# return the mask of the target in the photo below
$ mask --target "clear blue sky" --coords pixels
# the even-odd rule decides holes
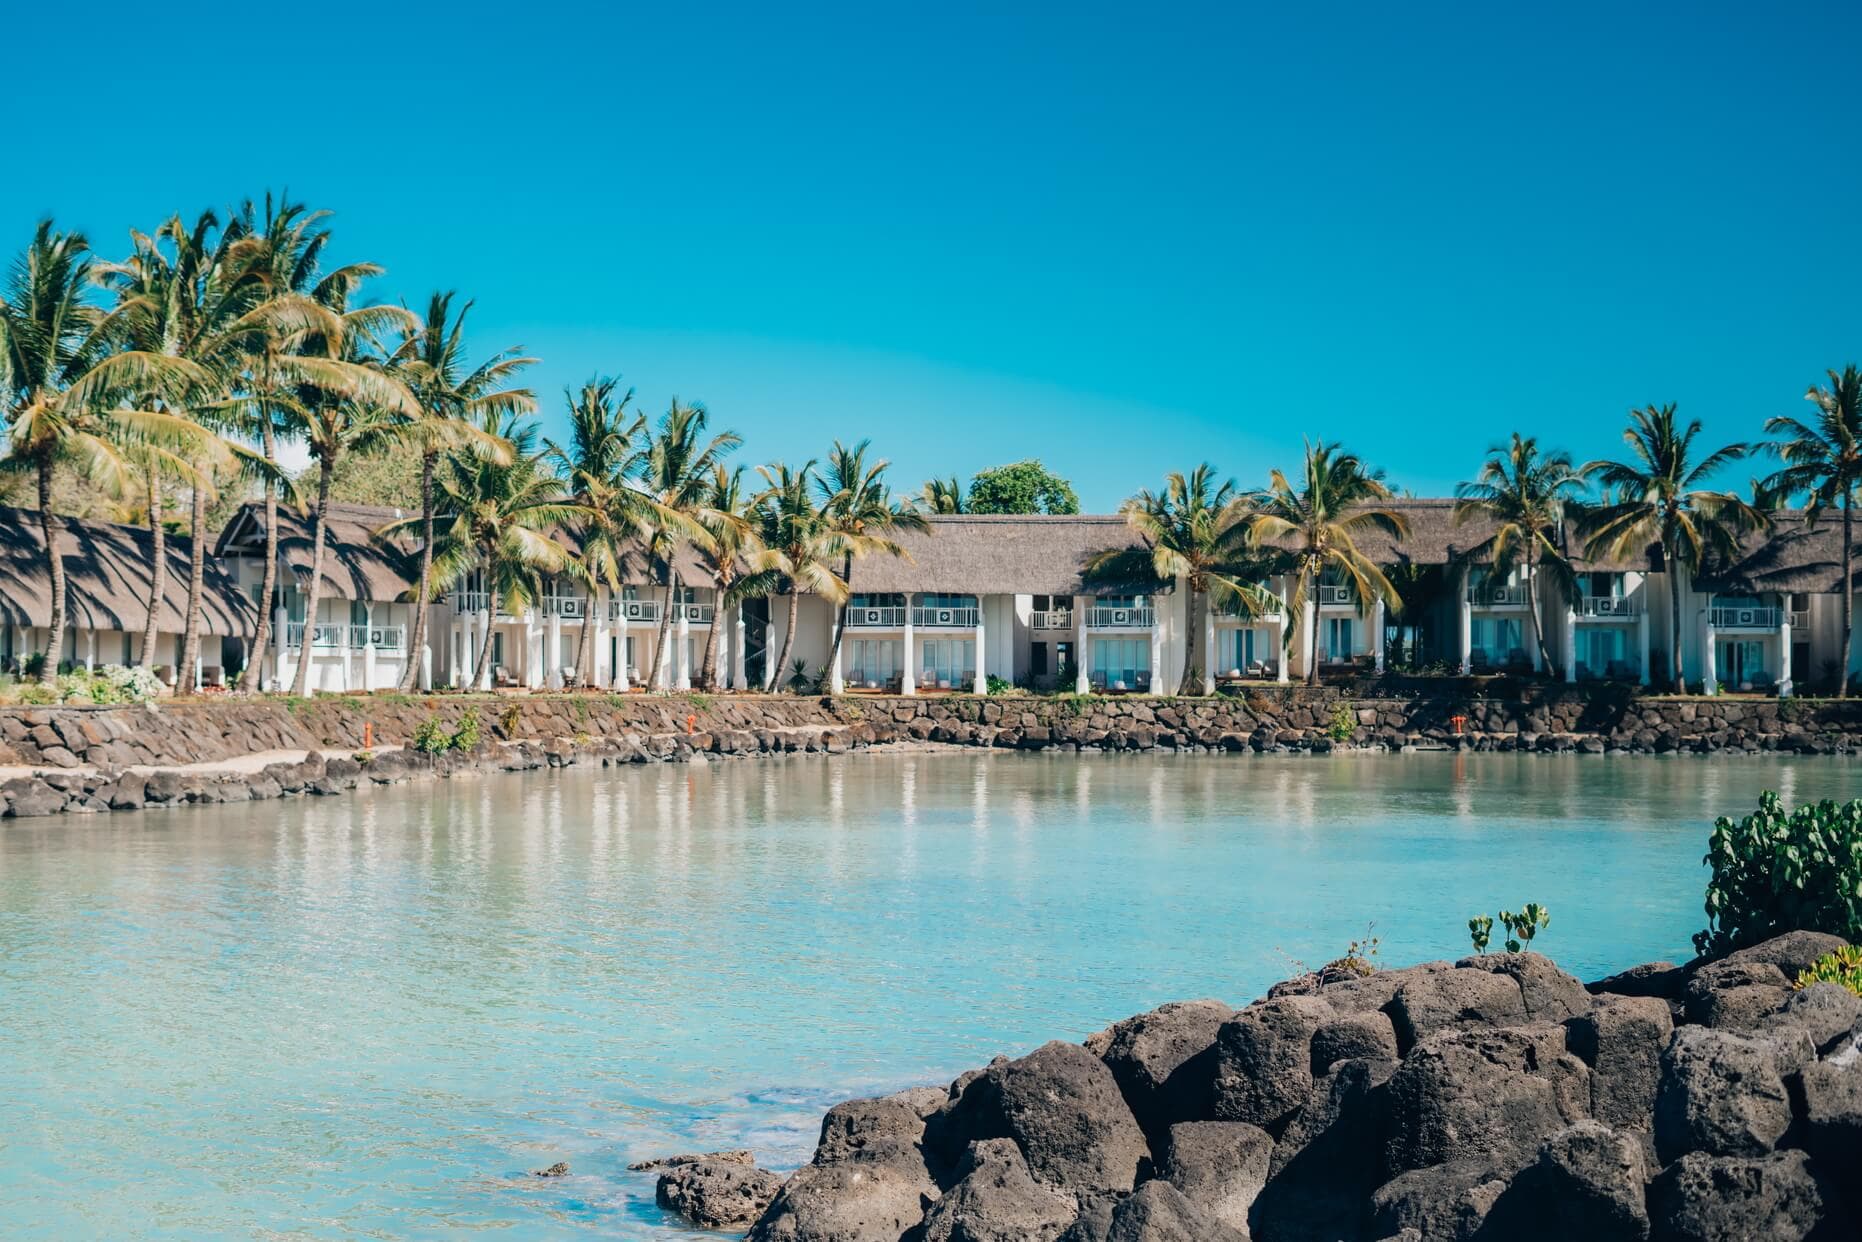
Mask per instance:
[[[1862,358],[1856,240],[1862,213],[1862,97],[1852,65],[1862,22],[1854,5],[1636,4],[1520,6],[1025,6],[1014,16],[953,5],[561,7],[538,4],[217,9],[170,23],[144,7],[30,8],[8,15],[12,153],[0,189],[0,241],[13,253],[45,212],[118,252],[129,228],[278,187],[337,212],[337,256],[385,263],[379,294],[417,302],[436,286],[476,297],[476,342],[527,347],[547,419],[557,418],[564,384],[618,370],[655,411],[675,392],[746,435],[745,460],[818,456],[833,438],[871,435],[904,486],[1033,454],[1073,479],[1091,510],[1206,457],[1248,485],[1297,456],[1302,435],[1342,439],[1418,492],[1441,492],[1473,471],[1486,444],[1518,427],[1587,457],[1609,452],[1630,405],[1675,400],[1720,439],[1751,437],[1766,415],[1795,411],[1823,368]]]

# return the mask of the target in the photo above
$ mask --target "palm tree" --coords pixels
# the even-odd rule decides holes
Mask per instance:
[[[1623,438],[1632,451],[1630,461],[1589,461],[1580,472],[1615,493],[1615,501],[1598,506],[1586,519],[1586,555],[1621,561],[1659,543],[1670,579],[1668,592],[1671,605],[1670,686],[1682,685],[1680,571],[1696,574],[1707,555],[1733,556],[1742,533],[1767,527],[1767,517],[1737,495],[1699,487],[1715,470],[1749,454],[1750,446],[1736,442],[1699,456],[1694,444],[1702,429],[1698,419],[1681,426],[1673,403],[1633,410]]]
[[[1784,433],[1786,440],[1773,446],[1785,465],[1759,484],[1755,496],[1755,507],[1763,510],[1794,495],[1806,494],[1805,523],[1813,528],[1827,508],[1840,505],[1842,513],[1841,614],[1843,664],[1837,694],[1845,698],[1853,652],[1853,503],[1855,490],[1862,485],[1862,372],[1852,363],[1841,372],[1828,370],[1829,388],[1812,385],[1805,396],[1819,408],[1814,426],[1788,416],[1771,417],[1765,425],[1767,433]]]
[[[773,692],[792,653],[797,624],[799,596],[806,589],[839,606],[849,594],[848,584],[831,568],[839,550],[835,535],[814,499],[816,462],[811,460],[796,470],[780,462],[757,468],[766,485],[756,499],[756,533],[762,547],[750,561],[755,570],[772,572],[787,580],[789,595],[786,626],[781,651],[766,671],[765,692]]]
[[[871,442],[865,438],[850,448],[836,440],[823,471],[815,480],[821,500],[821,511],[842,559],[841,578],[850,584],[854,560],[875,553],[910,559],[909,554],[891,537],[897,532],[929,530],[929,522],[908,502],[895,501],[883,477],[890,463],[883,459],[869,465],[865,459]],[[837,604],[832,642],[827,665],[831,677],[838,667],[847,619],[847,598]]]
[[[661,570],[666,597],[647,690],[660,689],[662,668],[672,667],[668,657],[673,609],[680,585],[677,561],[679,546],[688,541],[701,547],[713,541],[718,528],[741,520],[712,509],[705,503],[714,468],[742,442],[738,433],[727,431],[705,438],[708,414],[702,405],[683,405],[675,396],[650,438],[640,476],[642,487],[660,511],[648,537],[651,559]]]
[[[1375,595],[1393,609],[1402,607],[1400,596],[1382,569],[1356,547],[1358,535],[1375,532],[1398,538],[1408,535],[1408,521],[1386,504],[1392,497],[1380,474],[1337,445],[1319,442],[1306,445],[1302,479],[1297,487],[1277,469],[1271,473],[1268,487],[1249,496],[1248,532],[1258,546],[1286,545],[1296,583],[1288,605],[1300,616],[1321,575],[1328,572],[1344,577],[1353,586],[1360,610]],[[1305,625],[1307,685],[1318,683],[1316,625]]]
[[[1537,591],[1538,570],[1542,566],[1569,596],[1576,578],[1557,538],[1569,508],[1579,501],[1585,482],[1566,452],[1540,453],[1536,439],[1513,433],[1509,444],[1493,446],[1475,480],[1457,485],[1453,520],[1459,525],[1477,519],[1491,523],[1496,529],[1472,552],[1489,557],[1494,574],[1503,578],[1523,563],[1532,634],[1544,669],[1552,664],[1541,621]]]
[[[505,449],[478,434],[537,408],[534,394],[527,388],[507,386],[516,373],[537,360],[522,356],[520,346],[504,349],[472,367],[466,362],[463,332],[471,300],[453,314],[455,291],[432,293],[424,322],[406,334],[389,358],[389,365],[402,371],[421,408],[421,520],[419,528],[420,560],[410,658],[399,689],[410,691],[418,680],[435,583],[433,570],[435,538],[435,478],[442,452],[466,438],[479,437],[466,447],[491,457],[490,465],[505,469],[511,462]]]
[[[927,481],[923,484],[918,502],[919,506],[927,512],[937,515],[960,515],[966,511],[961,480],[953,474],[947,478],[935,478]]]
[[[381,274],[379,265],[355,262],[324,272],[319,261],[332,236],[324,223],[331,213],[308,210],[304,204],[275,199],[267,192],[262,209],[249,199],[229,214],[226,232],[250,275],[258,280],[257,295],[277,307],[306,302],[317,309],[345,306],[364,279]],[[303,317],[279,315],[250,339],[242,367],[245,385],[256,399],[248,408],[248,432],[256,430],[264,462],[273,476],[283,477],[276,452],[284,413],[276,397],[293,377],[284,359],[304,344]],[[266,651],[271,643],[272,605],[277,589],[279,487],[270,476],[262,480],[265,546],[255,637],[241,681],[242,690],[258,690],[262,685]]]
[[[634,391],[620,392],[618,378],[594,376],[577,391],[565,390],[571,435],[567,447],[548,441],[548,452],[557,462],[573,499],[588,513],[579,528],[580,550],[575,562],[575,575],[588,589],[591,607],[599,588],[619,589],[621,576],[620,560],[626,545],[648,533],[661,516],[658,506],[629,480],[644,467],[646,419],[629,408]],[[588,641],[590,628],[586,612],[576,656],[577,679],[584,685],[592,683],[593,644]]]
[[[704,690],[714,690],[722,683],[722,647],[716,639],[727,614],[739,608],[745,599],[767,596],[780,585],[780,575],[771,570],[746,569],[759,546],[753,525],[755,499],[743,489],[744,467],[728,470],[721,464],[714,466],[704,505],[716,513],[736,520],[717,523],[711,544],[696,547],[698,559],[705,569],[715,593],[714,617],[701,663]]]
[[[504,441],[511,447],[507,455],[466,452],[449,455],[434,479],[437,508],[447,516],[436,533],[431,566],[433,583],[450,586],[475,568],[483,571],[492,619],[508,607],[529,608],[540,594],[539,576],[564,572],[571,554],[551,536],[558,529],[577,526],[589,520],[587,508],[564,496],[548,450],[539,451],[536,427],[513,416],[498,417],[482,410],[478,430],[484,437]],[[493,644],[488,632],[477,655],[470,685],[487,685]],[[390,536],[423,530],[430,519],[424,515],[389,524],[381,533]]]
[[[136,461],[128,446],[179,464],[204,451],[203,435],[189,420],[163,411],[131,408],[130,395],[158,388],[173,395],[208,377],[189,361],[139,349],[118,350],[121,322],[86,300],[95,266],[83,234],[56,232],[49,220],[40,223],[30,244],[9,270],[0,299],[0,426],[4,426],[5,446],[0,469],[32,475],[36,481],[40,528],[47,549],[51,596],[50,634],[41,679],[54,679],[61,661],[67,599],[65,567],[57,540],[63,525],[51,507],[54,468],[75,469],[90,485],[119,497],[136,484]]]
[[[1188,475],[1172,472],[1161,495],[1142,489],[1119,508],[1143,546],[1102,552],[1087,563],[1089,577],[1122,582],[1154,580],[1161,585],[1184,581],[1187,590],[1185,664],[1178,694],[1214,693],[1214,675],[1197,665],[1197,628],[1193,623],[1196,601],[1203,600],[1205,608],[1233,604],[1247,616],[1258,616],[1279,604],[1256,583],[1264,567],[1251,545],[1249,504],[1231,479],[1217,484],[1213,465],[1202,463]]]

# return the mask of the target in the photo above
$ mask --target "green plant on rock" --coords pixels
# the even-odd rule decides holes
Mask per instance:
[[[448,740],[450,749],[457,751],[468,752],[476,748],[481,738],[481,723],[476,709],[467,709],[461,718],[458,726],[451,734]]]
[[[986,693],[990,695],[999,695],[1004,694],[1016,688],[1012,681],[994,674],[986,674]]]
[[[1528,951],[1537,933],[1549,925],[1549,911],[1537,902],[1526,904],[1517,914],[1506,910],[1499,911],[1498,918],[1509,934],[1505,946],[1507,951],[1513,953]]]
[[[1468,926],[1473,946],[1477,954],[1484,954],[1489,946],[1494,920],[1492,916],[1481,914],[1469,919]]]
[[[440,753],[448,749],[451,743],[451,736],[436,715],[429,714],[416,728],[409,742],[410,747],[418,752],[431,755]]]
[[[1862,949],[1855,946],[1844,946],[1822,957],[1797,975],[1793,985],[1800,991],[1817,983],[1834,983],[1862,997]]]
[[[507,705],[500,713],[498,724],[499,730],[506,739],[515,739],[518,735],[518,728],[521,721],[522,712],[519,704],[514,702]]]
[[[688,701],[695,711],[708,711],[712,705],[712,700],[710,695],[703,693],[695,692],[688,695]]]
[[[1350,740],[1357,727],[1358,720],[1355,713],[1345,701],[1335,704],[1325,731],[1326,736],[1335,742],[1344,742]]]
[[[1723,816],[1714,822],[1705,859],[1711,871],[1704,902],[1709,926],[1694,936],[1695,949],[1703,955],[1718,955],[1794,930],[1824,931],[1854,942],[1862,937],[1862,798],[1845,803],[1825,800],[1786,811],[1776,791],[1765,791],[1756,812],[1737,821]]]

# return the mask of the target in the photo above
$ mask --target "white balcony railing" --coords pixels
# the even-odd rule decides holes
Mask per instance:
[[[556,615],[564,619],[582,619],[587,615],[588,603],[586,596],[545,594],[542,600],[542,611],[544,616]]]
[[[1317,588],[1317,601],[1320,606],[1356,606],[1355,590],[1351,586],[1320,584]]]
[[[1746,629],[1765,630],[1776,629],[1780,624],[1782,612],[1779,608],[1763,606],[1729,606],[1715,605],[1710,610],[1710,624],[1717,629]]]
[[[855,606],[848,609],[847,623],[849,627],[874,628],[902,628],[905,622],[906,610],[903,606],[881,606],[877,607]]]
[[[313,628],[312,643],[314,648],[336,649],[342,646],[348,627],[340,623],[319,623]],[[302,650],[306,625],[301,622],[289,622],[286,627],[286,647]]]
[[[352,647],[372,646],[380,650],[399,651],[403,649],[405,640],[405,628],[398,625],[351,625],[350,641]]]
[[[475,614],[485,611],[489,606],[489,593],[481,591],[462,590],[453,593],[451,607],[455,613],[466,614]]]
[[[912,611],[914,626],[926,628],[976,628],[979,611],[976,607],[947,607],[915,606]]]
[[[714,605],[707,603],[684,603],[673,605],[673,616],[675,620],[683,619],[690,624],[710,625],[714,614]]]
[[[312,634],[313,649],[330,650],[349,648],[359,650],[371,645],[381,650],[398,651],[403,649],[405,642],[405,627],[398,625],[366,625],[333,622],[316,624]],[[291,622],[286,625],[285,646],[289,649],[301,650],[306,626],[300,622]]]
[[[1631,596],[1606,596],[1582,596],[1578,602],[1577,614],[1582,617],[1609,618],[1632,618],[1640,614],[1638,602]]]
[[[1031,615],[1031,628],[1038,631],[1072,630],[1074,626],[1074,612],[1070,609],[1035,610]]]
[[[1154,610],[1148,606],[1137,606],[1125,607],[1096,605],[1089,610],[1088,623],[1092,629],[1145,629],[1154,626]]]
[[[661,615],[660,602],[652,599],[618,599],[610,601],[610,619],[618,622],[623,620],[629,623],[650,622],[657,622]]]

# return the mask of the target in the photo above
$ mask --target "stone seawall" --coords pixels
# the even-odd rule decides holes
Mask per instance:
[[[1534,688],[1510,697],[1481,697],[1459,682],[1354,695],[1336,688],[1272,688],[1213,698],[958,696],[805,698],[782,696],[333,696],[309,700],[190,700],[153,707],[0,709],[0,765],[55,768],[161,766],[223,762],[270,751],[404,746],[430,717],[451,730],[471,711],[492,741],[571,739],[582,742],[689,733],[706,737],[797,729],[832,730],[870,742],[906,737],[945,743],[1031,750],[1066,748],[1243,751],[1426,747],[1546,751],[1850,753],[1862,745],[1862,701],[1638,697],[1619,689]]]

